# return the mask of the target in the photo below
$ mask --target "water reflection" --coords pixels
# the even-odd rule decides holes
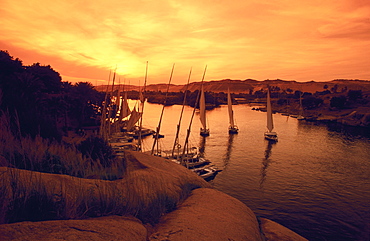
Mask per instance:
[[[205,149],[206,141],[206,137],[202,136],[200,136],[199,151],[201,157],[204,157]]]
[[[361,137],[370,138],[370,128],[354,126],[348,126],[337,123],[328,123],[327,126],[328,131],[331,132],[341,133],[347,137],[352,138]]]
[[[272,146],[276,143],[269,141],[267,141],[267,144],[264,155],[264,158],[262,162],[261,172],[260,187],[261,188],[262,188],[267,176],[267,169],[270,164],[270,158],[272,151]]]
[[[224,166],[223,166],[225,169],[228,164],[229,163],[232,149],[233,142],[234,140],[234,136],[236,135],[232,134],[229,134],[228,138],[227,147],[225,155],[223,159],[224,161]]]

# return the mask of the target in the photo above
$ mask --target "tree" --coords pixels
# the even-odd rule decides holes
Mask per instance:
[[[62,80],[59,74],[59,73],[52,69],[50,65],[44,66],[40,65],[40,63],[34,63],[33,65],[29,66],[26,67],[27,72],[33,74],[40,82],[39,87],[41,92],[50,93],[59,93],[61,89],[61,80]]]
[[[362,97],[362,90],[349,90],[347,94],[349,100],[354,101],[358,99],[361,99]]]
[[[306,109],[313,109],[319,107],[323,102],[324,101],[320,98],[312,97],[314,96],[310,96],[305,98],[302,100],[302,106]]]
[[[303,93],[301,91],[297,90],[294,92],[294,98],[299,99],[302,95]]]
[[[67,82],[62,82],[59,73],[52,69],[50,65],[43,66],[38,63],[28,66],[23,66],[19,59],[15,59],[6,51],[0,51],[0,92],[1,94],[0,109],[9,113],[13,126],[11,127],[14,133],[19,133],[24,136],[29,135],[33,137],[40,134],[43,137],[59,140],[61,138],[62,128],[67,126],[70,120],[77,120],[77,125],[81,126],[87,123],[91,120],[96,120],[98,106],[101,105],[104,94],[97,92],[90,83],[84,82],[73,85]]]
[[[74,85],[68,93],[69,117],[77,121],[78,128],[84,125],[91,125],[97,123],[91,123],[91,121],[96,120],[98,113],[97,109],[101,104],[105,95],[97,91],[91,83],[87,82],[79,82]]]
[[[338,88],[338,84],[335,84],[331,89],[331,90],[333,93],[337,93]]]
[[[343,108],[345,106],[346,102],[346,97],[342,95],[338,97],[332,97],[330,101],[330,106],[336,108]]]
[[[288,99],[283,98],[285,99],[281,98],[279,100],[278,98],[277,104],[280,105],[287,105],[289,103],[288,100]]]

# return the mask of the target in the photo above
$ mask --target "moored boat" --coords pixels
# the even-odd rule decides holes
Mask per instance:
[[[231,95],[229,89],[228,90],[228,105],[229,121],[229,128],[228,130],[229,134],[237,134],[239,130],[237,126],[235,125],[234,120],[234,115],[232,107],[232,102]]]
[[[208,181],[214,179],[215,177],[221,170],[218,170],[216,167],[212,166],[207,166],[205,167],[190,169],[194,172],[199,176]]]
[[[201,92],[199,104],[200,108],[199,106],[200,121],[202,125],[202,126],[200,129],[200,135],[205,137],[210,135],[210,131],[207,127],[206,112],[206,107],[205,96],[203,88],[203,86],[202,84],[201,91]]]
[[[270,90],[268,87],[267,94],[267,100],[266,104],[267,116],[267,129],[268,129],[264,134],[265,139],[276,142],[278,139],[277,133],[273,131],[274,126],[273,121],[272,110],[271,103]]]

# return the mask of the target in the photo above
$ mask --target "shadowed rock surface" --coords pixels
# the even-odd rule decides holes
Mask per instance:
[[[123,179],[111,181],[84,179],[63,175],[40,173],[17,169],[0,167],[0,182],[4,188],[1,190],[7,195],[0,199],[0,207],[6,207],[16,191],[14,182],[17,181],[17,188],[30,191],[37,188],[44,191],[46,196],[59,197],[52,200],[58,204],[62,199],[64,207],[63,219],[71,220],[62,220],[30,222],[19,222],[0,225],[0,240],[149,240],[275,240],[306,240],[287,228],[263,218],[260,226],[252,210],[238,200],[212,188],[211,185],[192,172],[179,165],[165,159],[151,156],[137,152],[127,152],[125,156],[127,162],[127,173]],[[80,217],[78,211],[82,204],[86,206],[85,212],[97,216],[93,218]],[[6,219],[2,208],[0,219],[3,224]],[[104,204],[104,208],[96,207],[97,204]]]
[[[205,188],[201,188],[193,191],[189,197],[174,211],[162,217],[159,224],[156,227],[156,232],[150,236],[149,240],[229,240],[263,240],[261,236],[258,223],[255,215],[248,207],[238,200],[214,189]]]
[[[82,220],[69,220],[34,222],[23,222],[11,224],[6,224],[0,225],[0,236],[2,241],[19,240],[78,240],[82,241],[115,240],[122,240],[145,241],[147,237],[147,233],[146,229],[138,219],[134,218],[113,216]]]

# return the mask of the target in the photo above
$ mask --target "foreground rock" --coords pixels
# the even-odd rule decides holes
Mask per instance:
[[[270,241],[268,240],[279,241],[307,241],[307,239],[306,239],[289,229],[279,224],[268,219],[262,218],[260,218],[260,224],[261,230],[265,237],[265,240]]]
[[[41,222],[23,222],[11,224],[6,224],[0,225],[0,240],[4,241],[17,240],[74,240],[87,241],[120,240],[145,241],[147,238],[147,229],[141,224],[140,220],[133,218],[113,216],[82,220],[45,221]]]
[[[73,219],[111,215],[134,215],[145,222],[156,222],[162,214],[174,208],[178,203],[182,202],[193,189],[201,187],[211,187],[208,183],[194,173],[177,164],[162,158],[150,156],[137,152],[127,152],[125,158],[127,162],[127,172],[123,179],[112,181],[93,179],[85,179],[62,175],[43,173],[11,168],[0,167],[0,181],[1,185],[0,196],[0,223],[20,221],[11,217],[15,214],[25,216],[24,220],[30,220],[34,221],[56,219]],[[24,210],[20,210],[19,207],[12,207],[13,215],[7,216],[7,208],[11,207],[13,199],[19,200],[24,199]],[[39,205],[32,200],[45,200]],[[36,215],[41,215],[37,218],[29,219]]]
[[[254,240],[258,241],[262,239],[257,219],[252,210],[238,200],[214,189],[201,188],[193,191],[189,197],[174,211],[161,218],[160,222],[156,227],[156,232],[151,235],[149,240],[171,240],[175,241],[190,240]]]
[[[139,240],[261,240],[306,240],[297,234],[271,221],[262,220],[260,227],[255,215],[248,207],[238,200],[221,192],[211,188],[211,185],[192,172],[179,165],[164,159],[147,155],[137,152],[127,152],[125,157],[127,162],[127,173],[124,178],[116,181],[110,181],[83,179],[62,175],[39,173],[23,170],[0,167],[0,183],[2,184],[0,200],[0,219],[3,223],[9,219],[6,215],[6,207],[12,204],[13,197],[18,195],[32,198],[34,193],[38,193],[39,197],[51,197],[48,204],[51,209],[52,213],[59,212],[61,219],[75,219],[71,220],[41,221],[37,222],[20,222],[0,225],[0,240],[128,240],[132,241]],[[32,202],[31,206],[20,211],[29,212],[39,212],[47,214],[50,210],[44,210]],[[86,214],[95,217],[86,219]],[[52,209],[58,206],[62,209]],[[25,204],[29,201],[26,197]]]

